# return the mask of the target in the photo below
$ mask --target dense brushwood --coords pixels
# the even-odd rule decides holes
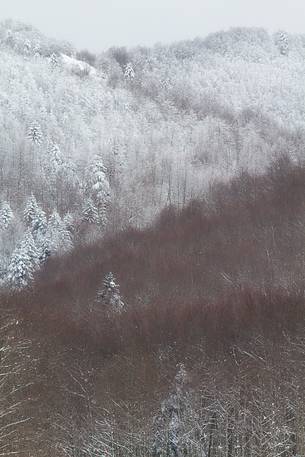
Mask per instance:
[[[168,395],[177,364],[183,360],[192,376],[191,391],[199,395],[213,395],[222,402],[225,395],[234,403],[235,390],[255,391],[264,387],[261,402],[271,401],[279,371],[284,378],[289,370],[300,387],[301,365],[291,366],[292,362],[302,358],[305,317],[304,283],[305,227],[305,166],[293,164],[284,157],[261,176],[242,174],[228,184],[216,184],[204,201],[195,200],[184,208],[167,207],[152,226],[141,230],[130,228],[90,245],[81,245],[68,255],[50,259],[36,277],[33,286],[20,292],[2,296],[3,305],[18,317],[20,339],[32,340],[31,355],[37,362],[34,386],[36,411],[32,420],[30,433],[44,452],[55,447],[48,442],[56,436],[61,443],[61,427],[68,426],[65,417],[72,416],[74,431],[88,432],[88,416],[98,421],[103,407],[115,420],[114,433],[118,434],[116,439],[125,447],[122,428],[138,437],[128,443],[129,450],[140,455],[150,455],[153,436],[152,418],[160,406],[160,400]],[[126,310],[120,314],[109,315],[95,299],[106,273],[114,273],[119,282]],[[250,408],[250,396],[241,400]],[[149,424],[144,431],[140,424],[143,419]],[[66,455],[67,451],[56,449],[57,455]],[[127,455],[117,449],[113,455]],[[292,401],[289,391],[284,400]],[[282,405],[281,397],[274,399]],[[55,423],[60,429],[52,430]]]
[[[153,226],[142,230],[128,229],[94,244],[80,246],[67,256],[51,259],[36,279],[34,286],[23,293],[7,297],[8,302],[18,303],[18,308],[23,318],[34,325],[38,316],[42,331],[58,332],[67,337],[67,329],[71,329],[77,339],[78,332],[98,344],[106,338],[113,339],[116,347],[120,342],[117,332],[113,332],[109,320],[96,301],[96,294],[106,273],[113,270],[118,278],[127,309],[123,316],[115,316],[115,324],[129,342],[167,343],[167,338],[184,340],[188,331],[195,340],[197,334],[206,335],[211,327],[210,321],[215,321],[217,326],[244,330],[259,325],[267,325],[268,319],[290,326],[292,320],[299,321],[299,314],[296,308],[304,289],[305,211],[305,167],[293,165],[284,158],[269,169],[267,174],[260,176],[241,175],[228,185],[216,184],[205,201],[194,201],[181,210],[171,207],[164,210]],[[285,305],[285,300],[294,303],[294,308]]]

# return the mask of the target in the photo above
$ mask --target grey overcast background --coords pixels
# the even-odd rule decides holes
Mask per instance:
[[[0,0],[0,19],[12,18],[33,24],[46,34],[50,36],[71,41],[79,48],[86,48],[96,51],[115,45],[133,46],[138,44],[151,45],[157,42],[168,42],[203,36],[211,32],[226,29],[232,26],[255,26],[264,27],[273,31],[281,28],[293,32],[305,32],[305,0]]]

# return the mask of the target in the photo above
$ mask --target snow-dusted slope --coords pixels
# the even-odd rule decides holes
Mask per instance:
[[[97,73],[96,69],[87,63],[79,60],[73,57],[70,57],[64,54],[61,54],[61,61],[64,67],[71,71],[73,73],[77,75],[91,76],[95,76],[98,74]]]
[[[117,227],[127,223],[144,224],[168,203],[183,205],[190,199],[202,194],[215,179],[226,180],[242,169],[260,173],[273,160],[285,153],[295,160],[303,159],[305,147],[304,121],[305,117],[305,37],[283,34],[272,36],[262,29],[237,29],[212,35],[207,38],[165,46],[132,49],[114,48],[97,56],[94,66],[81,60],[71,45],[50,40],[29,26],[10,22],[0,25],[0,54],[1,62],[0,85],[0,160],[3,178],[0,182],[0,193],[13,207],[22,209],[26,197],[33,192],[43,206],[61,212],[71,211],[78,215],[87,197],[87,175],[96,155],[102,157],[111,188],[112,202],[111,220]],[[34,121],[39,127],[42,137],[38,148],[28,140],[28,128]],[[49,173],[55,149],[61,165],[56,168],[56,192]]]

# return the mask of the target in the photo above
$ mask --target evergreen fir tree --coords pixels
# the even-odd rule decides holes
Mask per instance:
[[[24,215],[24,220],[27,226],[31,226],[33,222],[37,217],[37,213],[38,214],[40,210],[36,199],[34,195],[32,194],[30,198],[28,200],[25,207],[23,217]]]
[[[107,225],[108,220],[107,215],[107,211],[106,204],[101,204],[98,210],[98,225],[103,228]]]
[[[47,233],[47,237],[50,241],[50,250],[51,254],[60,252],[63,253],[68,252],[73,246],[72,237],[72,233],[69,231],[65,222],[60,216],[57,211],[54,211],[51,216],[49,220]]]
[[[104,277],[102,289],[98,291],[97,296],[97,302],[102,304],[108,314],[119,313],[123,312],[125,308],[125,305],[121,298],[120,293],[119,286],[116,282],[114,275],[110,272]]]
[[[49,148],[49,152],[50,160],[53,170],[56,171],[64,165],[64,160],[62,155],[58,144],[54,142],[51,142]]]
[[[46,215],[42,208],[40,208],[33,194],[28,201],[26,207],[24,211],[24,218],[25,222],[31,231],[31,238],[29,235],[29,242],[33,240],[30,244],[29,248],[30,248],[32,253],[33,253],[31,257],[37,259],[37,264],[42,263],[50,254],[49,242],[46,241],[47,233],[47,220]],[[33,251],[36,251],[34,255]],[[33,244],[35,244],[35,249]]]
[[[21,289],[27,286],[32,282],[34,269],[32,260],[30,256],[25,242],[21,242],[15,249],[12,255],[8,266],[7,275],[7,282],[12,288],[17,289]]]
[[[54,68],[58,68],[59,66],[59,58],[58,54],[57,54],[53,52],[51,55],[49,60],[52,67]]]
[[[96,155],[94,159],[92,166],[90,168],[89,175],[89,180],[90,190],[93,194],[99,204],[101,204],[109,200],[110,196],[110,191],[109,182],[107,176],[107,170],[103,163],[103,159],[102,159],[101,155]]]
[[[124,73],[124,78],[129,81],[133,81],[135,77],[135,73],[132,65],[130,62],[126,65]]]
[[[39,264],[39,250],[38,250],[34,239],[31,231],[28,229],[21,243],[21,247],[23,247],[25,252],[26,252],[31,262],[33,270],[33,272],[38,268]]]
[[[75,231],[74,220],[74,219],[71,213],[68,212],[64,217],[63,220],[64,223],[66,228],[71,235],[72,236]]]
[[[82,221],[91,224],[97,224],[99,220],[99,216],[98,211],[93,202],[91,198],[89,198],[85,203],[82,212]]]
[[[92,197],[93,204],[96,208],[97,212],[96,223],[103,227],[107,224],[107,208],[110,202],[110,189],[109,182],[107,176],[107,170],[103,163],[102,155],[98,155],[94,158],[93,162],[88,171],[87,192]]]
[[[60,231],[60,230],[62,226],[62,220],[59,214],[56,210],[54,210],[51,215],[49,219],[48,226],[55,231]]]
[[[41,208],[37,205],[36,211],[33,214],[31,225],[32,231],[34,238],[35,239],[36,239],[45,234],[47,229],[47,220],[46,215],[42,208]]]
[[[162,402],[160,413],[156,416],[154,421],[155,427],[155,434],[152,451],[154,457],[160,457],[164,455],[171,457],[178,457],[186,455],[186,443],[184,437],[183,416],[185,413],[187,401],[186,384],[187,384],[188,376],[183,364],[180,364],[179,368],[174,380],[172,392],[166,400]]]
[[[50,241],[48,237],[46,236],[44,236],[40,239],[38,239],[37,244],[37,248],[39,252],[39,261],[40,265],[44,264],[51,255],[51,250]]]
[[[2,205],[0,212],[0,230],[4,230],[4,229],[8,228],[8,227],[10,223],[13,218],[13,214],[12,210],[10,206],[7,202],[4,202]]]
[[[35,121],[31,123],[28,129],[27,136],[30,141],[34,144],[38,146],[41,145],[43,138],[40,125]]]
[[[288,34],[284,31],[278,31],[276,35],[276,39],[277,45],[281,54],[281,55],[286,56],[289,54],[289,43]]]

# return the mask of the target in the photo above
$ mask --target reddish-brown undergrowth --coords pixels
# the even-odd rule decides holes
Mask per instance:
[[[253,177],[243,174],[228,184],[217,184],[205,201],[194,201],[181,210],[172,207],[165,209],[152,227],[141,230],[131,228],[91,245],[79,246],[69,256],[52,259],[37,278],[34,287],[29,291],[4,299],[9,306],[14,304],[30,332],[57,337],[70,345],[91,345],[106,353],[113,353],[129,347],[150,348],[175,342],[185,344],[203,340],[216,347],[249,335],[254,331],[275,335],[289,329],[294,329],[304,321],[303,295],[305,242],[305,167],[292,165],[285,158],[272,166],[267,174]],[[127,305],[127,312],[110,320],[95,301],[96,292],[105,274],[110,271],[115,274],[120,284],[123,298]]]

